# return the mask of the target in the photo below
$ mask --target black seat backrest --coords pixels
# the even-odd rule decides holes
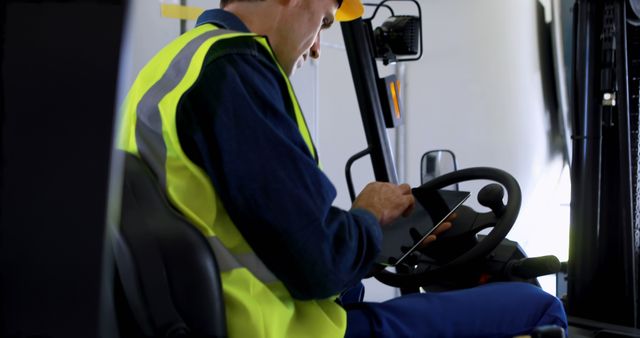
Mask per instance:
[[[154,176],[142,160],[131,154],[124,153],[125,172],[123,183],[120,231],[115,237],[115,255],[121,291],[127,302],[121,302],[118,311],[119,323],[128,322],[121,317],[131,314],[139,332],[133,334],[130,327],[120,325],[122,336],[126,337],[138,334],[156,337],[226,337],[226,324],[222,291],[218,267],[213,253],[205,237],[191,224],[172,208]],[[129,308],[123,309],[124,304]]]

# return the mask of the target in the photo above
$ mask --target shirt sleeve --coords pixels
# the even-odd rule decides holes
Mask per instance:
[[[369,211],[356,209],[348,211],[331,206],[337,194],[334,186],[318,167],[300,134],[290,111],[290,99],[283,89],[284,79],[272,61],[254,53],[222,55],[206,66],[200,79],[180,103],[178,124],[179,136],[187,154],[209,174],[216,190],[235,225],[255,252],[272,272],[283,282],[295,299],[317,299],[329,297],[360,281],[370,270],[380,249],[381,230],[377,220]]]

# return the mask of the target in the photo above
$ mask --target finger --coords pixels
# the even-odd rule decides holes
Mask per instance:
[[[432,234],[423,239],[419,246],[421,247],[419,248],[423,248],[425,247],[430,243],[434,242],[437,238],[437,236],[433,234]]]
[[[406,217],[410,215],[412,212],[414,208],[415,204],[415,200],[413,196],[414,195],[409,195],[407,196],[406,197],[406,202],[407,206],[404,211],[403,210],[402,216]]]
[[[398,186],[400,190],[403,194],[410,194],[411,192],[411,186],[409,184],[405,183],[403,183]]]
[[[439,235],[447,231],[452,227],[452,223],[447,221],[446,221],[442,223],[441,223],[434,232],[435,235]]]
[[[455,212],[453,213],[447,217],[447,221],[451,221],[450,222],[454,220],[458,217],[458,214]]]

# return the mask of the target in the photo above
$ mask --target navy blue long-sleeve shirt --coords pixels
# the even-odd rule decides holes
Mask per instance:
[[[360,281],[369,271],[380,249],[381,231],[378,222],[370,211],[355,209],[347,211],[332,206],[336,193],[334,186],[320,169],[299,132],[285,82],[272,57],[252,37],[219,42],[207,55],[204,68],[197,82],[183,98],[178,106],[177,125],[179,138],[187,155],[207,172],[231,219],[254,251],[272,272],[282,281],[296,299],[324,298],[336,294]],[[247,27],[231,13],[221,10],[208,10],[198,20],[198,25],[210,24],[236,31],[248,32]]]

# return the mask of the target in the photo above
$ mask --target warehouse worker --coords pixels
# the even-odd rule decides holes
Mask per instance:
[[[320,169],[318,155],[288,78],[306,58],[320,56],[319,33],[337,21],[351,20],[363,15],[360,0],[222,0],[221,9],[207,10],[199,17],[196,27],[171,42],[146,65],[133,85],[126,100],[120,147],[141,157],[155,173],[173,205],[207,237],[220,264],[229,335],[233,337],[387,337],[391,336],[446,337],[509,337],[529,332],[539,325],[554,324],[566,327],[566,317],[558,299],[529,284],[517,283],[493,284],[461,291],[407,295],[382,303],[362,302],[359,297],[338,297],[341,293],[350,295],[370,271],[380,250],[382,227],[410,212],[414,202],[409,186],[377,182],[366,185],[349,211],[332,206],[337,191]]]

